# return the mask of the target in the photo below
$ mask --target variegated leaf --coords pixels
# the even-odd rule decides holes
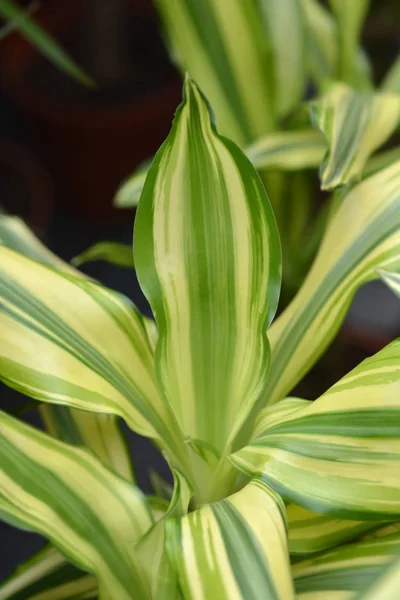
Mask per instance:
[[[321,165],[320,173],[322,189],[330,190],[341,185],[346,185],[360,178],[369,156],[391,136],[400,120],[400,96],[388,93],[359,93],[342,84],[335,84],[321,99],[313,104],[311,115],[315,126],[319,128],[326,137],[329,147],[328,151]]]
[[[80,266],[88,262],[97,261],[101,260],[117,265],[115,266],[134,268],[132,246],[115,242],[108,242],[106,241],[95,244],[75,257],[71,261],[74,266]]]
[[[81,568],[97,575],[100,587],[100,598],[117,598],[123,600],[150,600],[149,584],[140,566],[133,546],[153,524],[151,514],[139,490],[103,466],[92,453],[61,442],[20,422],[0,412],[0,499],[7,499],[1,506],[13,518],[45,536],[74,563]]]
[[[134,256],[139,282],[150,303],[157,322],[159,334],[156,356],[157,373],[162,390],[175,412],[186,436],[212,445],[220,452],[225,450],[257,399],[268,375],[269,349],[265,331],[277,307],[280,282],[280,244],[273,213],[263,186],[251,163],[233,143],[218,135],[212,122],[206,102],[193,82],[188,78],[185,83],[185,99],[177,112],[171,133],[153,161],[143,192],[136,219],[134,237]]]
[[[315,512],[342,518],[361,520],[394,520],[400,516],[400,480],[398,476],[400,463],[400,340],[396,340],[373,357],[367,359],[315,401],[307,406],[290,411],[279,421],[273,421],[264,428],[247,447],[240,450],[232,457],[232,462],[246,473],[255,476],[262,474],[265,481],[284,497],[297,504]]]
[[[355,292],[363,283],[377,277],[376,268],[396,270],[400,265],[400,160],[366,179],[347,193],[329,224],[316,259],[300,291],[288,307],[273,324],[268,333],[272,348],[271,367],[263,402],[272,403],[284,397],[313,365],[337,333]]]
[[[263,482],[255,480],[240,491],[224,500],[203,507],[180,519],[171,519],[166,521],[166,537],[167,549],[172,563],[178,574],[184,600],[208,600],[213,597],[222,600],[290,600],[294,598],[291,578],[289,571],[286,538],[284,506],[280,498]]]

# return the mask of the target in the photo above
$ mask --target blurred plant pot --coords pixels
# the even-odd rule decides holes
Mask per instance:
[[[129,50],[133,66],[125,65],[125,81],[114,82],[90,91],[71,80],[42,58],[32,46],[15,33],[3,41],[0,47],[3,91],[22,112],[26,122],[38,143],[40,152],[54,180],[56,200],[69,215],[101,223],[126,220],[127,214],[112,207],[112,198],[119,184],[137,165],[155,152],[168,133],[175,109],[181,99],[181,86],[179,78],[170,64],[157,31],[157,24],[143,0],[129,0],[129,21],[132,25],[133,41]],[[75,1],[45,3],[35,14],[35,18],[62,43],[79,64],[90,73],[91,56],[96,58],[96,40],[91,40],[91,47],[83,42],[88,22],[86,10],[87,2]],[[121,39],[128,43],[131,38],[124,32]]]
[[[7,138],[0,138],[0,188],[2,192],[0,208],[11,214],[20,216],[40,238],[46,233],[51,212],[54,194],[52,182],[47,170],[32,151],[18,143]]]

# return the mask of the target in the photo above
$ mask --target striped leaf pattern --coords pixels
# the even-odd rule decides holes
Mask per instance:
[[[384,282],[396,295],[400,297],[400,273],[389,272],[383,269],[378,271],[381,278]]]
[[[263,403],[272,403],[284,397],[313,365],[336,334],[344,317],[356,290],[365,282],[377,277],[377,268],[396,270],[400,265],[400,161],[366,179],[347,193],[329,224],[316,259],[300,291],[288,307],[273,324],[268,333],[271,345],[271,366]]]
[[[292,569],[296,591],[300,600],[308,598],[307,594],[314,593],[316,598],[323,600],[331,593],[338,592],[347,593],[352,600],[359,597],[358,593],[368,588],[381,573],[386,566],[392,564],[394,558],[399,551],[400,537],[399,532],[395,534],[369,541],[363,541],[342,546],[318,556],[295,564]],[[374,600],[380,600],[386,596],[372,595],[367,597]],[[398,597],[393,595],[393,600]]]
[[[165,28],[173,56],[183,72],[188,71],[197,82],[211,103],[216,114],[221,133],[242,146],[273,129],[275,120],[273,76],[273,53],[270,41],[263,28],[262,18],[255,2],[244,2],[240,0],[230,0],[229,8],[219,0],[157,0],[156,5]]]
[[[0,499],[6,498],[7,511],[26,526],[44,535],[77,566],[98,576],[100,588],[100,598],[117,598],[124,600],[149,599],[148,584],[138,563],[133,545],[152,526],[152,517],[140,492],[135,487],[107,469],[88,451],[68,445],[30,427],[0,412]]]
[[[263,186],[251,163],[233,143],[218,135],[211,120],[208,107],[195,84],[188,78],[185,83],[185,99],[177,112],[171,133],[155,158],[146,181],[136,219],[134,237],[134,258],[140,284],[151,305],[158,326],[159,338],[156,353],[156,365],[159,381],[165,395],[175,412],[185,435],[213,445],[217,451],[223,451],[253,406],[264,384],[268,369],[269,349],[265,331],[276,310],[280,283],[280,244],[273,213]]]
[[[307,406],[290,412],[279,422],[266,427],[247,447],[240,450],[232,457],[233,462],[246,473],[262,476],[279,494],[291,501],[310,510],[340,518],[360,520],[395,520],[400,514],[400,481],[398,475],[400,460],[400,400],[398,392],[400,381],[400,340],[396,340],[373,357],[367,359],[315,401]]]
[[[292,504],[287,507],[288,533],[288,545],[290,554],[294,557],[320,552],[357,539],[364,533],[377,528],[377,523],[370,521],[354,521],[346,519],[337,519],[324,515],[319,514],[298,506]]]
[[[63,555],[55,548],[49,545],[35,555],[29,560],[18,568],[12,576],[0,586],[0,600],[24,600],[28,598],[32,600],[58,600],[64,598],[76,599],[91,598],[96,599],[98,595],[98,587],[97,580],[94,576],[83,573],[80,569],[69,563]]]
[[[372,583],[368,585],[368,589],[363,589],[355,598],[355,600],[397,600],[400,587],[400,563],[399,552],[397,549],[396,557],[387,564],[383,564],[381,568],[381,572]]]
[[[312,129],[304,129],[296,131],[283,131],[271,133],[263,136],[248,146],[244,151],[257,170],[274,169],[286,171],[293,171],[318,167],[324,157],[327,147],[326,141],[321,133]],[[139,202],[151,160],[148,165],[137,170],[124,182],[115,196],[114,203],[117,207],[126,208],[137,206]]]
[[[47,405],[42,405],[39,410],[47,430],[54,436],[67,442],[91,448],[104,463],[120,474],[133,481],[131,458],[126,446],[126,442],[116,418],[112,415],[105,415],[86,412],[63,406]],[[83,275],[78,271],[52,253],[30,230],[20,218],[11,216],[0,214],[0,243],[18,252],[42,263],[52,266],[61,271],[78,277]]]
[[[5,383],[32,397],[46,402],[62,404],[85,410],[122,416],[131,427],[143,435],[162,439],[172,452],[179,451],[183,443],[171,412],[159,393],[155,379],[153,355],[141,316],[122,296],[95,283],[67,275],[35,262],[5,247],[0,247],[0,325],[2,333],[0,341],[0,377]]]
[[[384,143],[394,131],[400,119],[400,96],[388,93],[360,93],[355,91],[343,84],[336,84],[327,92],[323,98],[313,104],[311,115],[315,125],[325,136],[329,145],[329,149],[322,163],[320,172],[322,189],[329,190],[347,184],[360,177],[367,161],[372,152]]]
[[[220,600],[289,600],[294,598],[288,562],[286,539],[284,506],[280,498],[261,481],[254,480],[240,491],[224,500],[205,506],[180,519],[171,519],[166,522],[167,549],[174,567],[177,571],[185,600],[207,600],[214,597]]]

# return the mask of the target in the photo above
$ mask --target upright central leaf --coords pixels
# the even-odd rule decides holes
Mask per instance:
[[[255,169],[241,151],[230,141],[218,135],[210,117],[208,106],[195,84],[188,78],[185,83],[185,98],[178,110],[170,135],[159,151],[150,169],[140,202],[135,228],[135,262],[140,283],[153,309],[159,330],[159,340],[156,352],[156,362],[161,388],[175,411],[186,435],[213,444],[218,450],[223,451],[253,406],[263,387],[268,370],[269,348],[265,332],[276,310],[279,292],[281,259],[279,237],[269,200]]]

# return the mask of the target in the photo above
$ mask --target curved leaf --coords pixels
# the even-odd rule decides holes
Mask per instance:
[[[125,438],[114,415],[105,415],[89,413],[63,406],[42,406],[38,409],[48,431],[53,435],[67,442],[91,448],[104,463],[128,479],[134,480],[131,458],[127,448]],[[0,243],[22,254],[48,265],[52,266],[61,271],[79,277],[85,277],[81,273],[59,258],[46,247],[30,230],[20,218],[11,216],[0,214]],[[147,318],[143,324],[147,325]]]
[[[345,315],[356,290],[365,282],[377,277],[376,268],[396,270],[400,264],[400,160],[392,165],[366,179],[354,188],[345,196],[329,224],[316,259],[302,287],[296,297],[271,327],[268,334],[271,344],[271,366],[263,402],[272,403],[284,397],[314,364],[336,334]]]
[[[321,165],[320,173],[322,189],[330,190],[340,185],[346,185],[360,177],[367,161],[372,152],[384,143],[394,131],[400,119],[400,96],[387,93],[369,93],[361,94],[342,84],[336,84],[322,99],[313,103],[311,116],[315,126],[319,128],[325,136],[329,145],[329,149]]]
[[[370,586],[377,576],[381,573],[384,566],[392,563],[394,557],[399,551],[400,537],[398,533],[387,537],[345,545],[313,558],[295,564],[292,569],[296,591],[301,599],[305,593],[318,593],[321,600],[325,598],[327,594],[335,592],[351,592],[350,598],[358,598],[358,592]],[[381,595],[371,596],[375,600],[381,600]]]
[[[265,330],[277,308],[280,282],[280,244],[273,213],[263,186],[251,163],[233,143],[218,135],[211,121],[207,104],[195,85],[188,78],[185,83],[185,98],[176,115],[172,131],[153,162],[144,188],[135,223],[134,241],[134,256],[139,282],[151,305],[159,330],[156,363],[159,381],[165,395],[175,412],[186,436],[211,444],[220,452],[225,449],[248,414],[261,391],[267,374],[269,351]]]
[[[218,598],[218,600],[289,600],[294,598],[289,568],[286,541],[284,506],[280,498],[263,482],[254,480],[240,491],[226,499],[203,507],[180,519],[171,519],[166,521],[166,537],[167,549],[172,563],[178,574],[185,600]]]
[[[30,528],[44,535],[73,562],[82,569],[97,574],[100,586],[100,597],[112,597],[126,600],[149,599],[148,584],[138,563],[133,544],[152,526],[152,517],[140,492],[133,486],[107,469],[88,451],[71,446],[50,437],[0,412],[0,499],[6,498],[9,514]]]
[[[0,247],[0,325],[2,333],[0,341],[0,378],[10,386],[36,399],[52,403],[63,404],[85,410],[122,416],[132,428],[144,435],[161,439],[173,451],[181,452],[183,442],[172,414],[164,400],[160,397],[155,379],[153,354],[140,315],[124,297],[93,282],[63,274],[16,253],[6,247]]]
[[[232,458],[233,463],[244,471],[254,476],[262,474],[266,482],[284,497],[299,505],[319,513],[345,518],[361,520],[394,520],[400,516],[400,481],[398,475],[400,464],[400,398],[398,393],[400,382],[400,340],[396,340],[373,357],[367,359],[315,401],[307,406],[290,412],[279,422],[274,422],[257,435],[250,445],[236,453]]]
[[[400,57],[398,57],[393,64],[390,69],[381,85],[382,91],[391,93],[400,94]]]
[[[95,244],[77,256],[73,258],[71,262],[75,266],[80,266],[88,262],[97,261],[101,260],[117,265],[115,266],[134,268],[132,246],[115,242],[108,242],[106,241]]]

